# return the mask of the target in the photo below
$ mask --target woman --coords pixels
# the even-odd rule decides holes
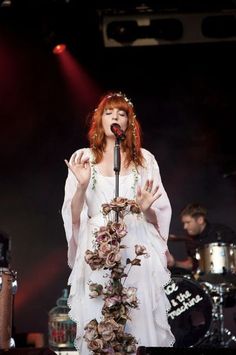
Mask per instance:
[[[142,211],[141,217],[131,214],[125,217],[128,233],[124,241],[126,247],[123,251],[124,260],[133,258],[134,246],[138,244],[145,246],[150,258],[143,259],[141,266],[132,268],[125,283],[131,287],[136,287],[139,304],[138,309],[132,309],[130,317],[126,325],[128,332],[135,336],[139,346],[165,347],[173,345],[174,339],[168,323],[167,312],[170,306],[163,287],[169,282],[170,274],[167,268],[166,258],[168,233],[171,215],[171,209],[168,197],[162,183],[157,162],[152,154],[140,146],[140,127],[135,115],[133,105],[129,99],[122,93],[109,93],[102,98],[97,108],[93,113],[89,133],[90,148],[80,149],[73,154],[69,161],[65,160],[68,167],[68,175],[65,186],[65,197],[62,209],[62,213],[68,244],[68,261],[72,271],[68,281],[71,286],[68,303],[71,309],[70,316],[77,324],[77,334],[75,345],[82,355],[89,354],[88,348],[83,338],[85,324],[95,318],[100,321],[103,299],[90,299],[88,282],[104,282],[104,272],[91,269],[85,261],[85,251],[93,249],[93,234],[95,230],[104,225],[104,218],[101,212],[101,204],[110,203],[114,196],[115,187],[114,166],[114,146],[116,138],[110,127],[113,123],[117,123],[125,134],[125,139],[121,141],[120,157],[121,163],[119,179],[119,196],[131,199],[135,199]]]

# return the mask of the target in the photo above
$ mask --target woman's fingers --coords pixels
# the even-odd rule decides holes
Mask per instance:
[[[81,165],[79,164],[86,166],[86,165],[89,161],[89,157],[88,156],[84,157],[84,151],[82,151],[78,153],[77,152],[73,153],[73,154],[70,160],[70,164],[73,165]]]
[[[156,186],[153,190],[152,192],[154,196],[159,189],[159,186]]]
[[[150,193],[152,191],[153,185],[153,179],[147,179],[146,181],[143,189],[145,190],[143,191],[146,191]]]
[[[78,153],[75,161],[77,164],[81,164],[82,157],[84,152],[82,150],[80,153],[79,151],[79,155]]]
[[[153,189],[153,179],[147,179],[143,188],[143,192],[144,191],[151,193]]]
[[[153,180],[149,180],[149,183],[148,192],[152,192],[153,184]]]
[[[68,168],[70,168],[70,164],[69,164],[68,160],[64,159],[64,161],[66,164]]]
[[[141,195],[141,188],[139,184],[137,187],[137,196],[140,197]]]
[[[72,165],[79,164],[81,163],[82,157],[84,153],[82,150],[81,152],[77,153],[78,152],[73,153],[72,158],[71,156],[70,162]]]
[[[81,155],[80,153],[76,158],[76,153],[73,154],[70,160],[70,161],[69,163],[67,159],[64,159],[64,161],[68,167],[69,168],[70,168],[76,165],[81,165],[86,168],[87,166],[88,161],[89,163],[89,157],[82,158],[83,153],[83,151]]]
[[[143,189],[146,191],[148,190],[149,186],[149,180],[146,180],[145,184]]]
[[[71,164],[75,164],[76,160],[77,153],[76,155],[76,153],[72,153],[74,154],[71,156],[70,162]]]
[[[156,201],[160,196],[161,198],[162,193],[156,192],[157,193],[153,194],[153,202]]]
[[[89,161],[89,157],[84,157],[83,159],[82,157],[80,163],[84,165],[88,163]]]

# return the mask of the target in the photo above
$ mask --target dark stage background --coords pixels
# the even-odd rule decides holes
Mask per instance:
[[[64,159],[69,158],[74,150],[86,146],[87,116],[96,106],[96,102],[102,93],[110,89],[124,91],[132,100],[143,129],[143,146],[153,152],[158,160],[164,185],[168,193],[173,210],[170,232],[178,236],[184,235],[179,220],[179,211],[187,202],[198,201],[209,209],[209,217],[212,221],[224,223],[236,230],[236,161],[235,125],[236,108],[235,103],[236,89],[235,52],[236,41],[195,44],[106,48],[103,44],[94,9],[82,9],[75,6],[72,10],[63,12],[47,10],[46,4],[40,11],[31,8],[27,15],[23,7],[14,11],[8,8],[0,8],[0,126],[0,160],[1,164],[0,185],[0,229],[9,234],[12,243],[11,266],[18,274],[18,291],[15,298],[14,321],[16,332],[47,332],[48,313],[66,285],[69,274],[66,257],[67,248],[60,211],[63,200],[64,186],[67,170]],[[50,51],[48,33],[57,15],[67,37],[69,57],[64,62]],[[234,307],[226,310],[226,323],[236,334],[233,316],[235,312]]]

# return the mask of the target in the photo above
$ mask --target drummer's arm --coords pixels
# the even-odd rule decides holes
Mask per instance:
[[[182,260],[178,260],[174,258],[173,254],[171,254],[169,250],[166,250],[167,266],[170,268],[177,267],[182,268],[188,270],[192,270],[194,266],[194,262],[192,257],[188,256],[186,259]]]
[[[170,268],[175,266],[175,259],[173,255],[168,251],[170,250],[166,250],[166,251],[165,255],[166,253],[167,262],[167,266]]]
[[[187,259],[181,260],[175,260],[175,262],[174,266],[177,267],[189,270],[192,270],[193,268],[193,259],[190,257],[185,258]]]
[[[167,262],[167,266],[170,268],[174,267],[178,267],[189,270],[192,270],[193,266],[193,259],[190,257],[185,258],[187,259],[181,260],[176,260],[172,254],[171,254],[169,250],[166,251]]]

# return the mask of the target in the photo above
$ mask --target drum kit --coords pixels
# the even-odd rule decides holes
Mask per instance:
[[[170,302],[170,309],[168,313],[169,324],[176,340],[174,347],[219,347],[224,348],[231,347],[236,347],[236,337],[229,329],[225,328],[224,319],[224,307],[232,307],[236,305],[236,246],[231,244],[221,243],[213,243],[207,244],[196,250],[196,258],[198,261],[198,270],[193,274],[173,274],[170,283],[165,287],[165,291]]]
[[[15,346],[14,338],[13,340],[12,335],[13,311],[14,296],[17,290],[17,273],[9,268],[10,254],[10,240],[0,230],[0,351],[9,349]]]
[[[12,328],[13,306],[13,298],[17,290],[17,286],[16,273],[8,268],[0,268],[0,350],[7,350],[12,347],[14,347],[14,339],[10,336],[12,336]]]

